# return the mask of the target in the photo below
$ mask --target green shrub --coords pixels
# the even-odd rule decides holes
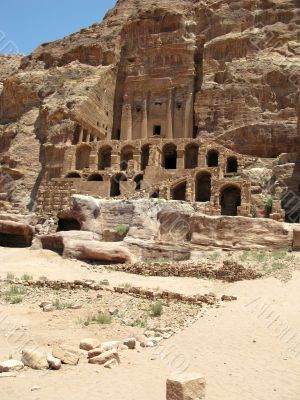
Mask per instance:
[[[26,273],[22,275],[21,280],[25,281],[29,281],[33,280],[33,276],[29,274]]]
[[[26,292],[26,290],[24,288],[16,286],[11,286],[8,290],[4,292],[5,300],[11,304],[17,304],[22,302],[23,300],[23,296]]]
[[[153,303],[152,303],[150,307],[151,316],[156,317],[162,316],[161,315],[163,311],[163,306],[161,301],[157,301]]]
[[[59,299],[55,299],[52,303],[53,307],[57,310],[61,310],[69,308],[71,308],[71,304],[69,303],[62,303]]]
[[[129,226],[124,224],[123,224],[116,226],[114,229],[117,233],[124,236],[127,235],[127,234],[129,230]]]
[[[254,207],[251,207],[251,214],[252,218],[257,218],[257,211],[256,207],[252,206]]]
[[[275,195],[271,194],[273,195],[268,196],[265,201],[264,206],[265,204],[265,210],[268,212],[266,213],[271,213],[273,207],[273,203],[275,199]]]
[[[109,285],[109,281],[106,279],[100,281],[100,285],[104,286],[108,286]]]
[[[15,278],[15,274],[10,272],[8,272],[6,276],[6,279],[9,280],[14,280]]]

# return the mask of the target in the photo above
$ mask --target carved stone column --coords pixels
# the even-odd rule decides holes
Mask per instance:
[[[188,138],[192,137],[192,126],[193,98],[193,94],[191,91],[187,96],[184,111],[185,109],[184,118],[184,138]]]
[[[143,100],[142,105],[142,116],[141,133],[141,138],[143,139],[147,139],[148,137],[148,123],[147,106],[147,100],[146,96]]]
[[[168,139],[172,139],[173,137],[173,117],[172,113],[173,99],[173,94],[171,88],[168,92],[167,108],[166,123],[166,136]]]
[[[79,141],[78,143],[81,144],[83,140],[83,127],[81,126],[80,128]]]
[[[205,148],[200,146],[199,148],[198,157],[198,166],[201,168],[205,168],[206,166],[206,150]]]
[[[122,112],[121,132],[123,141],[124,140],[128,140],[128,141],[132,140],[132,109],[130,101],[128,95],[124,95],[124,102]]]

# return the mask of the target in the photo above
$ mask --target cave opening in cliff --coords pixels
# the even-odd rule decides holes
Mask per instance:
[[[128,146],[127,146],[123,148],[121,152],[121,157],[120,168],[123,172],[124,171],[127,169],[129,162],[130,161],[134,159],[134,150],[132,147]]]
[[[163,165],[165,169],[176,169],[177,165],[177,148],[175,144],[168,144],[164,146],[163,151]]]
[[[161,134],[161,125],[155,125],[153,128],[153,135],[156,136],[160,136]]]
[[[210,201],[211,197],[211,174],[210,174],[206,172],[201,172],[197,175],[195,185],[195,201],[198,202],[206,202]]]
[[[180,183],[172,189],[171,196],[173,200],[177,200],[184,201],[186,200],[186,189],[187,185],[186,181]]]
[[[226,167],[227,173],[236,173],[238,170],[238,162],[236,157],[229,157],[227,160],[227,169]]]
[[[149,197],[154,199],[159,198],[160,191],[158,190],[160,189],[157,189],[151,193]]]
[[[103,179],[102,175],[95,173],[96,174],[91,174],[88,178],[87,180],[90,181],[95,181],[93,182],[99,181],[97,182],[103,181]]]
[[[111,178],[110,196],[113,197],[119,196],[121,194],[121,190],[120,183],[123,182],[127,181],[127,179],[125,175],[123,174],[119,174],[115,175]]]
[[[238,214],[238,208],[241,204],[241,189],[235,185],[231,185],[226,187],[221,191],[220,196],[221,214],[227,216],[237,216]]]
[[[0,234],[0,246],[2,247],[17,248],[24,248],[29,247],[32,245],[32,241],[33,237],[32,236],[28,236],[21,234],[1,233]]]
[[[100,170],[104,170],[107,168],[111,168],[111,157],[112,151],[111,147],[103,147],[105,148],[101,148],[98,153],[98,169]]]
[[[57,232],[66,231],[76,231],[81,230],[81,227],[79,222],[73,218],[60,218],[58,219]]]
[[[76,155],[76,170],[82,170],[86,168],[89,168],[90,157],[91,147],[88,145],[81,145],[81,146],[77,148]]]
[[[141,170],[144,171],[148,165],[149,161],[150,151],[150,146],[147,144],[146,144],[142,146],[141,151]]]
[[[137,191],[141,189],[141,185],[143,180],[143,174],[141,174],[137,175],[134,179],[134,181],[136,184],[135,190],[137,190]]]
[[[217,167],[219,163],[219,152],[216,150],[210,150],[207,154],[207,166],[210,167]]]
[[[80,179],[81,177],[79,173],[75,172],[71,172],[67,174],[66,177],[66,178],[71,179]]]
[[[198,152],[199,148],[198,145],[194,144],[186,146],[185,151],[185,169],[192,169],[197,167],[198,165]]]

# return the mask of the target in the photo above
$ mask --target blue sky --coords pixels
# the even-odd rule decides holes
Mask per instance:
[[[112,8],[117,0],[1,0],[0,19],[0,53],[19,53],[30,54],[40,43],[49,42],[61,38],[99,21],[101,21],[108,10]]]

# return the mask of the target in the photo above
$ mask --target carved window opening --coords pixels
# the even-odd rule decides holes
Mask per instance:
[[[150,194],[150,198],[159,198],[159,195],[160,193],[158,189],[156,190]]]
[[[80,223],[76,220],[72,218],[59,218],[58,222],[57,231],[57,232],[64,231],[68,231],[81,230],[81,228]]]
[[[140,104],[135,104],[135,111],[138,113],[140,113],[142,108]]]
[[[172,199],[175,200],[185,201],[186,199],[186,189],[187,185],[186,181],[184,181],[176,186],[172,191]]]
[[[100,182],[98,181],[103,181],[103,177],[99,174],[93,174],[89,176],[87,180],[90,181],[95,181],[96,183],[96,181]]]
[[[210,150],[207,154],[207,166],[210,167],[217,167],[219,163],[219,152],[215,150]]]
[[[150,146],[148,145],[143,145],[141,151],[141,170],[144,171],[148,165],[149,161],[150,153]]]
[[[166,145],[163,150],[163,165],[165,169],[176,169],[177,165],[177,149],[176,145],[172,144],[168,144],[170,145]]]
[[[156,136],[160,136],[161,134],[161,125],[154,125],[153,130],[153,135]]]
[[[121,158],[120,169],[123,171],[127,170],[128,165],[129,161],[134,159],[133,150],[134,149],[128,148],[123,148],[121,152]]]
[[[144,175],[141,174],[137,175],[134,179],[135,184],[136,182],[136,186],[135,190],[137,190],[137,191],[141,189],[141,184],[143,180],[143,176]]]
[[[241,204],[241,189],[235,186],[228,186],[230,187],[226,187],[221,193],[220,196],[221,214],[227,216],[237,216],[238,214],[238,208]]]
[[[66,178],[79,179],[81,178],[80,174],[76,172],[71,172],[67,174],[66,177]]]
[[[229,157],[227,160],[227,173],[236,173],[238,170],[238,162],[236,158],[237,157]]]
[[[112,152],[111,148],[103,148],[105,149],[100,149],[98,155],[98,169],[100,170],[104,170],[107,168],[111,168],[111,152]]]
[[[89,168],[90,156],[91,149],[89,146],[85,145],[80,147],[79,147],[76,152],[76,170],[82,170],[86,168]]]
[[[182,106],[182,102],[176,102],[176,108],[177,110],[181,110]]]
[[[192,169],[197,167],[198,165],[198,149],[199,151],[198,145],[194,144],[196,145],[191,145],[186,147],[185,152],[185,169]]]
[[[125,181],[127,181],[127,179],[125,175],[121,174],[117,174],[112,177],[111,180],[110,196],[113,197],[119,196],[121,194],[120,187],[120,182]]]
[[[198,202],[206,202],[210,201],[211,197],[211,175],[208,173],[201,173],[197,175],[195,185],[195,201]]]

